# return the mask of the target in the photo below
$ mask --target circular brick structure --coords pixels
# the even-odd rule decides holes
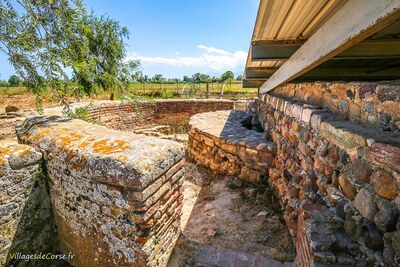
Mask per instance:
[[[251,182],[259,181],[262,176],[267,174],[268,169],[273,165],[276,147],[274,143],[266,138],[265,133],[249,129],[245,126],[245,122],[249,121],[253,116],[251,112],[240,110],[224,110],[221,111],[201,113],[193,116],[190,120],[189,142],[187,149],[187,156],[201,165],[210,169],[214,172],[219,174],[237,176],[241,179]]]

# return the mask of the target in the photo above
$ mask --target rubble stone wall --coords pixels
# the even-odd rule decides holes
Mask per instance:
[[[41,166],[42,154],[36,151],[31,147],[14,143],[5,143],[0,141],[0,266],[18,264],[13,255],[17,253],[28,254],[54,252],[54,248],[56,244],[55,226],[45,179]]]
[[[25,116],[19,113],[15,112],[10,112],[12,113],[6,113],[0,114],[0,140],[10,139],[11,138],[15,138],[15,126],[20,123],[22,123],[25,117]]]
[[[275,188],[284,210],[284,217],[293,237],[297,236],[298,266],[308,266],[312,263],[350,264],[373,261],[377,263],[384,261],[386,266],[398,266],[400,259],[400,225],[399,221],[400,209],[400,137],[398,132],[383,131],[373,127],[369,127],[356,121],[349,121],[344,117],[319,107],[294,101],[292,91],[286,99],[266,94],[260,96],[257,111],[259,120],[276,145],[276,156],[273,167],[269,169],[269,183]],[[359,245],[356,250],[350,241],[331,234],[333,228],[344,233]],[[314,210],[322,210],[322,207],[328,207],[333,214],[324,216]],[[312,211],[301,209],[306,204],[317,204],[323,206],[311,208]],[[301,88],[301,85],[289,85],[295,88]],[[314,90],[321,89],[319,84]],[[327,225],[321,228],[320,224]]]
[[[89,109],[90,117],[98,121],[102,124],[110,128],[121,130],[131,130],[148,125],[165,124],[179,126],[183,126],[188,124],[190,117],[198,113],[221,110],[245,109],[247,101],[217,100],[219,99],[188,99],[184,100],[176,99],[169,100],[163,99],[161,100],[133,102],[107,101],[96,102],[94,106]]]
[[[269,168],[273,166],[276,146],[272,141],[268,141],[263,133],[248,129],[241,123],[252,118],[252,113],[247,111],[235,110],[231,111],[227,110],[197,114],[190,119],[189,143],[187,149],[187,156],[199,164],[210,169],[214,172],[222,175],[237,176],[241,179],[251,182],[256,182],[267,175]]]
[[[184,153],[183,145],[173,141],[147,136],[117,131],[82,121],[53,116],[54,117],[34,117],[26,120],[16,131],[20,141],[34,147],[43,154],[50,183],[50,195],[57,228],[59,243],[59,251],[65,254],[71,253],[75,256],[68,261],[74,266],[165,266],[180,232],[180,220],[182,204],[182,192]]]
[[[152,125],[165,124],[177,127],[178,131],[182,127],[187,126],[190,117],[198,113],[219,110],[230,110],[234,109],[245,110],[249,100],[242,100],[206,99],[161,99],[152,101],[96,101],[92,103],[75,103],[71,104],[72,109],[89,105],[89,110],[88,119],[92,119],[107,127],[119,130],[132,130],[146,126]],[[15,126],[21,123],[29,116],[36,115],[32,112],[17,112],[12,111],[0,114],[0,140],[15,138]],[[62,115],[60,106],[53,108],[49,108],[44,111],[46,115]]]
[[[357,120],[377,126],[387,131],[392,131],[400,128],[400,111],[399,107],[400,97],[400,81],[391,81],[389,82],[339,82],[291,83],[277,88],[271,93],[279,97],[328,108],[331,112],[340,114],[352,120]]]

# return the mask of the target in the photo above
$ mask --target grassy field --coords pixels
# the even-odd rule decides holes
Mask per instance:
[[[185,85],[184,83],[174,84],[158,84],[149,83],[145,84],[132,84],[123,95],[121,92],[116,92],[114,96],[114,100],[120,100],[127,97],[131,99],[146,100],[172,98],[207,98],[206,89],[206,84],[187,85],[183,93],[182,92]],[[0,108],[5,107],[10,105],[17,106],[23,109],[35,109],[36,105],[35,95],[25,87],[0,87]],[[229,84],[215,83],[209,83],[209,87],[208,98],[221,98],[221,93],[222,87],[224,87],[223,96],[224,99],[252,98],[257,96],[257,89],[253,88],[242,88],[242,84],[239,82]],[[60,102],[53,98],[53,96],[50,92],[42,94],[43,103],[44,107],[49,107],[58,105]],[[104,91],[95,96],[81,98],[80,101],[87,101],[106,100],[110,99],[110,92]],[[68,101],[74,102],[79,101],[73,97],[68,97]]]
[[[155,92],[159,92],[165,90],[169,90],[178,93],[182,92],[183,88],[185,87],[185,93],[186,92],[191,89],[197,92],[206,92],[206,83],[194,84],[189,84],[185,86],[185,83],[167,84],[161,84],[149,83],[145,84],[135,83],[130,86],[129,89],[130,92],[141,93]],[[241,82],[234,82],[230,83],[209,83],[209,92],[214,93],[220,93],[224,86],[224,92],[237,92],[242,93],[240,92],[247,93],[251,92],[253,93],[257,93],[257,89],[253,88],[243,88]]]
[[[22,95],[28,93],[29,93],[27,88],[25,87],[0,87],[0,95],[10,95],[8,96],[15,95]]]
[[[196,84],[187,84],[186,87],[184,83],[170,84],[162,84],[148,83],[144,84],[136,83],[129,86],[126,93],[137,95],[141,95],[158,98],[170,98],[183,96],[186,97],[206,97],[206,83]],[[241,82],[233,82],[231,83],[209,83],[209,88],[208,93],[209,97],[220,97],[223,89],[223,96],[248,97],[256,96],[257,88],[242,88]],[[26,87],[0,87],[0,95],[9,95],[7,96],[30,94]],[[104,92],[94,97],[96,98],[103,99],[108,97],[109,92]],[[117,92],[116,96],[117,98],[121,95]]]
[[[196,84],[187,84],[183,83],[171,84],[156,84],[152,83],[142,84],[137,83],[130,86],[127,91],[132,94],[150,96],[164,98],[189,97],[200,98],[204,98],[207,96],[206,83]],[[209,83],[208,88],[208,96],[211,98],[220,98],[223,92],[224,98],[234,97],[235,98],[244,98],[253,97],[257,95],[257,88],[243,88],[241,82],[224,83]]]

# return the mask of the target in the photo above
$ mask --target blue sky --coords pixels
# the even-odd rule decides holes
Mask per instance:
[[[206,73],[217,77],[227,70],[231,70],[237,75],[243,72],[248,49],[253,29],[259,1],[255,0],[124,0],[84,0],[88,10],[93,9],[96,14],[106,14],[110,17],[120,21],[122,26],[127,26],[131,34],[127,44],[128,58],[138,58],[142,63],[143,72],[151,77],[155,74],[159,73],[169,78],[182,78],[184,74],[190,76],[196,72]],[[0,69],[1,79],[7,79],[15,71],[6,61],[5,55],[0,55]]]

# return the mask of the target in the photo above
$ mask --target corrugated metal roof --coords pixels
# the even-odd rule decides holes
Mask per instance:
[[[258,42],[278,40],[282,41],[303,40],[312,35],[323,23],[327,19],[347,0],[261,0],[258,12],[252,40],[252,42]],[[282,65],[285,61],[279,60],[251,61],[251,46],[250,48],[246,64],[246,68],[276,68]]]
[[[344,0],[261,0],[256,23],[252,40],[253,42],[271,40],[291,40],[306,39],[321,26],[323,22],[327,19],[346,1]]]
[[[244,79],[249,81],[259,79],[261,71],[265,71],[264,81],[271,76],[273,72],[283,65],[291,54],[306,41],[345,4],[350,4],[349,0],[261,0],[260,3],[246,63],[246,68]],[[383,68],[391,68],[394,63],[398,65],[397,53],[399,49],[399,45],[387,47],[395,49],[395,55],[384,52],[386,59],[381,59],[373,53],[373,49],[369,48],[365,55],[365,59],[359,54],[366,50],[365,45],[358,49],[355,58],[348,57],[348,59],[342,57],[348,56],[345,52],[341,57],[332,58],[321,67],[359,67],[369,67],[380,66]],[[368,40],[379,40],[392,42],[400,40],[400,21],[395,23],[369,37]],[[248,69],[249,77],[245,77]],[[376,59],[370,59],[372,54]],[[355,51],[353,48],[351,56]],[[251,73],[259,73],[256,75]]]

